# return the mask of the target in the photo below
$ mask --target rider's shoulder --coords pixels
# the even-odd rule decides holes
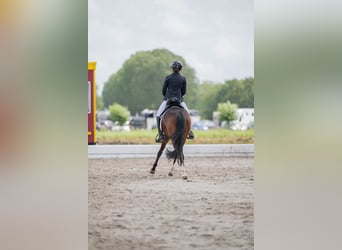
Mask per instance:
[[[166,80],[169,79],[171,79],[177,77],[173,72],[172,74],[170,74],[166,76]]]
[[[186,77],[182,75],[179,75],[180,78],[184,81],[186,81]]]

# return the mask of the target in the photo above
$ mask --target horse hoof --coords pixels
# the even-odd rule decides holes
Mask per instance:
[[[183,179],[186,180],[187,180],[187,176],[183,176]]]
[[[173,176],[173,173],[169,172],[171,173],[168,173],[168,176]]]
[[[151,170],[150,173],[151,174],[155,174],[155,171]]]

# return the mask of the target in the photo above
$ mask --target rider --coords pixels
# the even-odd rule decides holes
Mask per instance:
[[[190,112],[182,98],[186,93],[186,86],[187,88],[186,78],[179,73],[183,66],[179,61],[175,61],[171,64],[171,68],[173,72],[172,74],[168,75],[165,79],[162,90],[162,93],[164,97],[162,102],[157,112],[157,116],[156,117],[157,121],[158,135],[155,142],[162,142],[164,138],[163,134],[160,127],[160,117],[163,112],[166,108],[167,100],[172,97],[177,97],[181,101],[181,105],[190,115]],[[194,134],[190,129],[187,139],[194,139]]]

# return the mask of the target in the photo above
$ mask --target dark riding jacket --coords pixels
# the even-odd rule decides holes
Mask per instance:
[[[186,78],[180,74],[174,72],[166,77],[163,86],[162,91],[163,97],[164,95],[164,100],[167,100],[173,97],[177,97],[182,103],[183,101],[183,97],[186,93],[186,86],[187,88]]]

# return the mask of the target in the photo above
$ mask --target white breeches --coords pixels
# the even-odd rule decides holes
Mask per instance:
[[[160,116],[164,110],[165,110],[167,101],[165,100],[164,99],[160,106],[157,112],[157,117],[161,117]],[[190,112],[187,106],[184,101],[182,103],[181,101],[181,105],[190,115]]]

